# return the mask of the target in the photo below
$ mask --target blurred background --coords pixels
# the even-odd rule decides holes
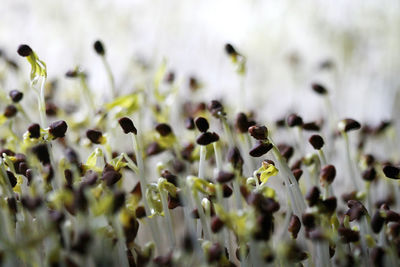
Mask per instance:
[[[400,2],[396,0],[338,0],[334,1],[318,0],[282,0],[278,1],[256,0],[205,0],[201,1],[187,0],[116,0],[112,1],[100,0],[35,0],[31,1],[15,0],[2,0],[0,7],[0,47],[6,55],[20,63],[16,50],[20,43],[28,43],[47,64],[50,79],[57,77],[63,82],[65,72],[78,64],[88,72],[92,89],[103,93],[108,84],[104,69],[92,46],[95,40],[100,39],[104,42],[119,92],[130,92],[141,78],[137,73],[138,62],[154,70],[166,59],[169,70],[173,70],[183,86],[187,89],[188,77],[192,75],[198,78],[204,86],[200,94],[208,99],[224,96],[234,103],[244,102],[246,108],[262,110],[260,119],[274,120],[286,115],[289,110],[299,112],[307,120],[319,119],[325,103],[309,89],[312,82],[319,82],[325,85],[331,93],[332,100],[339,117],[351,116],[363,122],[376,122],[392,117],[396,111],[397,93],[400,83]],[[229,42],[247,58],[247,73],[243,82],[245,93],[240,93],[240,80],[230,60],[224,52],[224,45]],[[19,64],[28,71],[29,64]]]

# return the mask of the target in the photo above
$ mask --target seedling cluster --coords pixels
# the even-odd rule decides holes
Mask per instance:
[[[400,170],[395,154],[388,150],[384,159],[365,150],[367,142],[386,142],[393,131],[392,122],[386,121],[375,127],[347,118],[336,119],[330,112],[321,121],[305,122],[299,114],[286,114],[285,118],[270,124],[257,120],[256,111],[243,108],[236,114],[231,110],[239,110],[222,99],[208,101],[197,96],[183,102],[178,91],[186,89],[167,68],[165,61],[156,72],[151,86],[121,95],[106,57],[106,50],[101,41],[95,41],[94,50],[102,60],[109,79],[112,98],[104,102],[97,101],[94,92],[88,85],[86,72],[80,66],[67,71],[65,77],[76,81],[75,106],[65,91],[47,80],[47,66],[28,45],[21,45],[16,52],[31,64],[30,85],[25,89],[2,88],[0,124],[0,261],[5,266],[190,266],[195,264],[202,266],[396,266],[400,256],[400,214],[396,211],[400,206]],[[241,78],[246,75],[246,57],[228,43],[224,48]],[[315,83],[309,88],[331,105],[330,91],[324,85]],[[192,92],[206,89],[196,78],[190,77],[188,87]],[[7,72],[19,72],[18,61],[5,66]],[[338,181],[352,185],[348,187],[337,185]],[[0,60],[12,62],[3,54]]]

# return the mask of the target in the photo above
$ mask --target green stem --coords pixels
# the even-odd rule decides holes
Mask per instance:
[[[356,190],[358,191],[359,188],[357,183],[355,173],[353,167],[351,155],[350,150],[350,148],[348,136],[346,132],[342,132],[343,137],[345,142],[346,156],[350,178]]]
[[[170,212],[168,208],[168,203],[166,193],[164,190],[160,190],[160,194],[163,208],[164,214],[165,215],[168,229],[168,235],[171,247],[174,248],[176,244],[176,242],[174,234],[174,230],[172,226],[172,220]]]

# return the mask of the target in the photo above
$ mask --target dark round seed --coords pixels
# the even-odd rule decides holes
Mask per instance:
[[[346,132],[354,130],[357,130],[361,128],[361,127],[360,123],[353,119],[348,118],[339,122],[338,126],[339,130],[339,131]]]
[[[100,144],[102,140],[101,141],[102,136],[103,136],[101,131],[95,130],[87,130],[86,132],[86,136],[92,143],[96,144]]]
[[[286,121],[288,126],[291,127],[302,126],[303,122],[302,118],[299,116],[295,114],[290,114],[292,115],[289,115]]]
[[[223,188],[222,186],[223,192],[223,196],[224,198],[228,198],[232,195],[233,191],[227,184],[223,184]]]
[[[391,210],[387,210],[386,213],[386,221],[389,222],[400,222],[400,215],[397,213]]]
[[[249,132],[251,136],[257,140],[266,140],[268,137],[268,131],[267,127],[263,126],[250,126],[252,127],[248,128],[248,132]]]
[[[208,145],[212,143],[217,142],[219,139],[219,135],[214,132],[204,132],[206,133],[202,133],[196,140],[197,144],[202,145]]]
[[[292,170],[293,175],[298,182],[301,177],[303,173],[304,172],[300,169],[296,169]]]
[[[203,117],[199,117],[195,119],[195,124],[197,128],[200,132],[206,132],[209,128],[209,124],[207,120]]]
[[[400,168],[391,165],[387,165],[383,167],[383,171],[384,173],[387,178],[396,179],[400,179],[400,175],[399,177],[400,172]]]
[[[315,216],[313,214],[309,213],[304,213],[302,216],[302,222],[307,231],[308,231],[314,228],[315,226]]]
[[[208,251],[208,262],[210,263],[219,261],[219,260],[222,256],[223,255],[223,251],[222,246],[217,243],[213,243],[215,244],[212,244]]]
[[[336,209],[337,205],[337,201],[336,197],[333,196],[321,201],[321,207],[320,211],[324,213],[332,214]]]
[[[28,127],[29,137],[32,138],[39,138],[40,136],[40,125],[35,123],[36,124],[32,124]]]
[[[11,90],[9,93],[9,95],[11,99],[14,103],[20,102],[21,101],[23,97],[23,93],[17,90]]]
[[[226,183],[232,181],[235,177],[234,173],[222,171],[220,171],[217,176],[216,181],[219,183]]]
[[[146,216],[146,212],[144,207],[142,206],[138,206],[135,211],[135,215],[137,219],[140,219],[145,217]]]
[[[66,122],[62,120],[58,121],[57,121],[50,124],[49,129],[49,133],[53,135],[56,138],[60,138],[64,137],[68,127]]]
[[[244,162],[242,157],[241,156],[239,149],[236,147],[232,148],[228,151],[228,153],[227,160],[231,163],[234,168],[237,169],[241,170]]]
[[[359,232],[357,231],[352,230],[347,228],[341,227],[338,230],[338,232],[341,238],[344,243],[358,242],[360,238]]]
[[[101,41],[99,40],[95,41],[95,42],[93,46],[97,54],[103,56],[105,55],[105,50],[103,45]]]
[[[259,142],[249,151],[250,156],[255,157],[260,157],[265,154],[270,150],[272,149],[273,145],[270,143],[263,143]]]
[[[221,102],[217,100],[212,100],[209,106],[208,107],[209,110],[214,117],[218,118],[225,115],[223,106]]]
[[[164,150],[157,142],[153,142],[151,143],[150,143],[146,149],[146,155],[151,156],[156,155],[164,151]]]
[[[119,121],[118,121],[125,134],[132,133],[136,135],[137,135],[137,130],[134,125],[132,121],[132,120],[127,117],[122,117],[124,118],[119,119]]]
[[[21,198],[21,203],[27,210],[32,211],[36,210],[39,206],[40,207],[43,201],[40,197],[34,197],[24,196],[22,197]]]
[[[299,217],[293,214],[292,215],[289,223],[288,230],[290,232],[291,232],[293,238],[296,239],[301,227],[301,223]]]
[[[371,262],[373,263],[373,266],[384,266],[384,258],[385,250],[381,247],[376,247],[372,249],[370,253]]]
[[[308,123],[304,123],[302,126],[303,129],[307,131],[318,131],[320,130],[320,126],[315,122],[310,122]]]
[[[4,116],[8,118],[10,118],[14,117],[17,113],[18,110],[17,109],[14,105],[10,105],[6,106],[6,107],[4,111]]]
[[[189,130],[193,130],[195,128],[195,124],[193,119],[192,117],[188,117],[185,121],[185,128]]]
[[[70,70],[66,72],[65,75],[67,78],[74,78],[78,77],[79,73],[78,71],[74,70]]]
[[[318,203],[320,196],[320,189],[319,191],[318,187],[314,186],[308,192],[305,198],[308,202],[309,206],[312,207]]]
[[[105,172],[104,172],[102,176],[102,180],[105,181],[105,182],[107,186],[111,186],[118,182],[121,179],[122,175],[118,172],[113,170],[109,170]]]
[[[172,133],[172,129],[168,124],[164,123],[157,124],[155,128],[158,133],[162,136],[166,136]]]
[[[24,44],[23,44],[19,46],[17,52],[20,56],[25,57],[30,56],[33,52],[33,51],[28,45]]]
[[[6,171],[8,179],[11,185],[11,187],[15,187],[17,183],[17,179],[13,173],[14,172],[8,171]]]
[[[332,165],[328,165],[321,169],[320,178],[320,180],[325,183],[331,184],[334,180],[336,175],[336,168]]]
[[[221,230],[224,225],[224,222],[217,216],[213,216],[211,220],[211,229],[213,233],[217,233]]]
[[[50,159],[48,150],[47,145],[43,144],[41,144],[34,146],[32,149],[33,152],[41,163],[44,165],[50,163]]]
[[[114,192],[113,197],[113,213],[115,213],[120,210],[123,206],[125,202],[125,193],[122,191],[116,191],[118,192]]]
[[[363,216],[369,213],[367,211],[366,209],[360,201],[356,200],[349,200],[347,203],[349,210],[345,214],[349,216],[349,220],[352,221],[356,220],[360,220],[362,216]]]
[[[375,168],[373,166],[369,167],[368,168],[368,169],[364,171],[363,170],[362,177],[365,181],[369,181],[370,182],[374,180],[375,180],[375,179],[377,175]]]
[[[319,150],[323,147],[324,143],[324,142],[323,138],[319,135],[312,135],[309,139],[309,143],[312,145],[314,149]]]
[[[279,144],[277,147],[282,156],[287,160],[285,161],[289,161],[292,156],[293,156],[294,152],[294,148],[292,146],[282,143],[283,144]]]
[[[328,91],[327,90],[323,85],[316,83],[314,83],[310,86],[312,86],[313,91],[317,93],[318,94],[323,95],[327,94]]]
[[[241,133],[245,133],[248,132],[249,124],[248,118],[247,118],[246,114],[242,113],[238,113],[236,117],[235,124],[236,129]]]
[[[380,211],[378,209],[374,214],[371,219],[371,227],[374,232],[376,234],[380,232],[382,228],[385,221],[385,220],[381,215]]]
[[[7,199],[7,203],[9,210],[10,208],[11,213],[15,214],[17,211],[17,202],[15,198],[13,197],[9,198],[5,198]]]
[[[236,55],[238,54],[234,47],[233,48],[232,44],[228,43],[225,46],[225,52],[229,55],[231,56]]]

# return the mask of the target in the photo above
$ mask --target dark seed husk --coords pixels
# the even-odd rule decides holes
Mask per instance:
[[[270,143],[263,143],[259,142],[249,151],[250,156],[255,157],[260,157],[265,154],[270,150],[272,149],[273,145]]]
[[[119,119],[119,121],[118,121],[125,134],[132,133],[136,135],[137,135],[137,130],[134,125],[132,121],[132,120],[127,117],[122,117],[124,118]]]

